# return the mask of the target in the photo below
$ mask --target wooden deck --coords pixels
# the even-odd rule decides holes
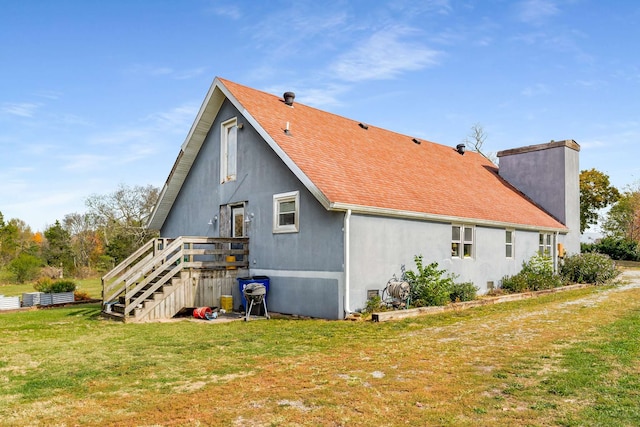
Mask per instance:
[[[148,242],[137,251],[102,278],[103,292],[103,316],[126,322],[144,322],[171,318],[185,307],[220,306],[220,295],[231,294],[237,278],[248,274],[248,238],[239,238],[180,237],[175,239],[154,239]]]

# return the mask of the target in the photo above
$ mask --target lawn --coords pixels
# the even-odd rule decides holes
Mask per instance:
[[[640,287],[625,286],[578,289],[528,300],[388,323],[279,319],[224,323],[188,320],[148,324],[122,324],[99,319],[99,304],[0,314],[0,425],[157,425],[168,426],[235,425],[281,426],[310,425],[333,426],[447,425],[460,426],[551,425],[578,426],[640,425],[640,376]]]

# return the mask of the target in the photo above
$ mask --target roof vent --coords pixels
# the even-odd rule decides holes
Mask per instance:
[[[466,145],[461,143],[456,146],[456,149],[459,154],[464,155],[466,147],[464,146]]]
[[[367,130],[368,129],[368,125],[364,123],[359,123],[359,126],[363,129]]]
[[[421,141],[419,139],[415,138],[412,139],[412,140],[414,143],[419,145],[420,143],[421,145]]]
[[[285,104],[290,106],[293,105],[295,94],[294,92],[285,92],[283,95],[284,100]]]

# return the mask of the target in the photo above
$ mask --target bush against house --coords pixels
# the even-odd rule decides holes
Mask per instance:
[[[583,254],[578,254],[567,257],[561,264],[560,272],[563,277],[568,280],[575,283],[586,283],[600,285],[609,282],[618,276],[620,272],[616,267],[615,263],[609,256],[598,253],[585,253]]]
[[[554,288],[562,286],[563,282],[560,275],[554,273],[553,264],[551,257],[544,255],[536,254],[527,261],[523,262],[522,270],[514,276],[504,276],[501,283],[501,288],[510,293],[517,293],[535,291]]]
[[[411,304],[416,307],[425,306],[441,306],[446,305],[452,302],[469,301],[475,299],[477,294],[478,288],[469,282],[461,283],[455,283],[456,276],[445,269],[438,269],[438,262],[433,262],[425,266],[423,263],[423,255],[417,255],[414,259],[416,266],[416,271],[409,270],[405,272],[405,279],[411,284]]]

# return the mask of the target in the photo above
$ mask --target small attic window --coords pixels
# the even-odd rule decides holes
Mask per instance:
[[[221,141],[220,150],[220,177],[221,183],[223,183],[236,180],[237,166],[237,141],[238,129],[237,118],[233,118],[226,121],[221,124],[221,133],[220,137]]]

